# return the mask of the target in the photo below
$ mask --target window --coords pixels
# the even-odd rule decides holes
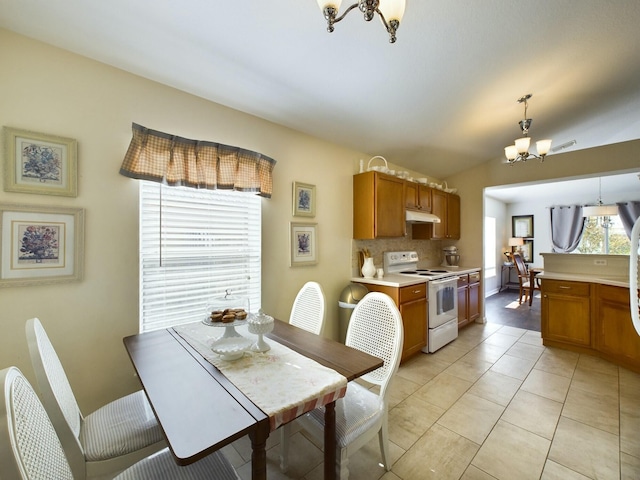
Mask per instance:
[[[227,290],[234,296],[249,297],[251,311],[261,309],[261,198],[255,194],[224,190],[212,190],[165,186],[154,182],[140,181],[140,331],[144,332],[204,319],[206,305],[211,298],[224,297]]]
[[[592,254],[613,254],[630,255],[630,241],[626,234],[619,216],[614,215],[609,217],[598,217],[594,216],[588,217],[582,237],[577,248],[573,253]],[[606,219],[609,219],[608,223]]]
[[[496,276],[496,251],[496,219],[493,217],[485,217],[485,223],[484,227],[485,231],[484,260],[485,278],[491,278]]]

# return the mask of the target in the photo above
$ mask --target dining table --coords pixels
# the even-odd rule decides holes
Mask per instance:
[[[266,442],[271,432],[310,410],[324,406],[325,412],[324,449],[324,479],[336,479],[336,439],[335,402],[346,393],[347,383],[382,366],[381,359],[338,342],[306,331],[274,318],[273,330],[263,335],[274,351],[251,353],[241,360],[227,361],[219,359],[204,340],[194,341],[205,332],[212,332],[201,322],[128,336],[123,339],[124,345],[174,458],[179,465],[188,465],[246,435],[250,438],[252,447],[251,468],[253,480],[266,479]],[[270,393],[260,385],[253,385],[255,378],[247,377],[248,381],[242,382],[243,374],[251,374],[254,367],[268,373],[281,356],[286,364],[296,363],[305,366],[296,374],[296,368],[273,371],[282,385],[299,381],[295,376],[309,377],[318,374],[320,379],[333,379],[321,390],[323,380],[309,383],[321,385],[305,392],[304,387],[298,388],[301,397],[297,407],[275,413],[269,410]],[[286,394],[296,402],[296,388]],[[241,336],[252,337],[243,331]]]

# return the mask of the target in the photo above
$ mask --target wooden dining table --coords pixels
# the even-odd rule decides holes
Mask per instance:
[[[246,435],[250,438],[252,446],[252,480],[266,479],[266,442],[270,432],[269,416],[260,409],[239,389],[173,329],[173,328],[124,337],[124,344],[174,458],[179,465],[188,465]],[[342,375],[349,381],[353,380],[382,366],[381,359],[326,338],[311,333],[276,319],[273,330],[266,337]],[[324,461],[324,479],[336,478],[336,452],[335,401],[325,404]]]

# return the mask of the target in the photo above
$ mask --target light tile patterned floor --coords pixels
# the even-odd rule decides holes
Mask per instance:
[[[421,354],[401,366],[390,390],[389,431],[393,463],[391,472],[387,472],[378,464],[381,460],[376,438],[350,459],[350,480],[408,480],[421,479],[481,480],[640,479],[640,375],[594,357],[542,346],[540,333],[491,323],[470,325],[462,330],[457,340],[434,354]],[[300,431],[293,427],[290,470],[283,475],[278,467],[279,433],[272,434],[267,445],[268,478],[318,480],[323,477],[322,451]],[[246,437],[223,449],[243,478],[250,479],[250,444]]]

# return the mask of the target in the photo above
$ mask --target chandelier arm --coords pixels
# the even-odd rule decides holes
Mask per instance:
[[[333,23],[337,23],[343,19],[349,12],[355,8],[358,8],[359,4],[358,3],[354,3],[354,4],[350,6],[345,10],[343,14],[333,20]]]

